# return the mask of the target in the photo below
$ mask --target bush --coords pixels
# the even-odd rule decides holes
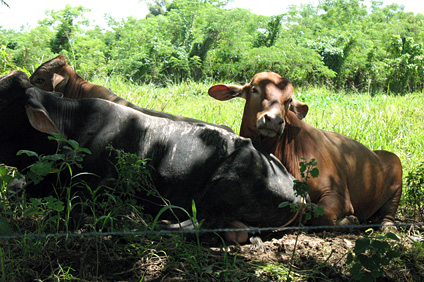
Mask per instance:
[[[424,162],[422,162],[413,170],[409,172],[405,178],[406,187],[404,191],[403,198],[407,206],[413,210],[409,210],[412,214],[419,215],[422,221],[424,218]]]

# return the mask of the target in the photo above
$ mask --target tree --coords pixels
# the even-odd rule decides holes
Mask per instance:
[[[0,2],[1,4],[6,6],[6,7],[10,8],[8,4],[8,2],[7,4],[4,0],[0,0]]]
[[[59,54],[64,51],[68,53],[73,53],[72,48],[72,38],[75,32],[79,28],[78,24],[88,25],[89,22],[85,19],[78,23],[76,20],[82,16],[84,12],[88,11],[90,10],[82,7],[83,6],[73,7],[67,4],[65,9],[58,11],[50,10],[45,13],[50,17],[40,22],[43,25],[51,26],[55,31],[55,35],[50,43],[50,47],[53,53]]]
[[[275,43],[282,28],[282,21],[283,15],[280,15],[276,16],[272,16],[269,20],[267,24],[265,29],[259,31],[258,34],[257,38],[254,44],[255,47],[259,47],[263,46],[268,47],[274,46]]]

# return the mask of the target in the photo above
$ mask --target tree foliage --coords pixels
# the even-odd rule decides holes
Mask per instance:
[[[4,5],[9,8],[9,7],[8,3],[3,0],[0,0],[0,4]]]
[[[403,7],[396,4],[384,6],[381,1],[374,1],[367,7],[362,0],[321,0],[318,5],[291,5],[284,14],[268,17],[254,14],[245,9],[225,9],[229,1],[207,0],[155,0],[148,2],[150,14],[141,19],[131,17],[118,21],[109,16],[107,28],[92,27],[85,17],[86,8],[66,6],[63,10],[46,12],[46,19],[33,29],[17,31],[0,29],[0,72],[7,72],[16,67],[29,71],[58,53],[67,56],[72,66],[88,79],[94,75],[117,75],[143,83],[165,84],[189,79],[196,80],[208,79],[246,82],[258,71],[274,71],[289,78],[298,86],[318,85],[374,93],[380,92],[401,93],[424,90],[424,18],[423,14],[405,13]]]

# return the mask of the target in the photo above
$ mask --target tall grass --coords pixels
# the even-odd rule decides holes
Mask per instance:
[[[396,153],[401,159],[404,169],[408,170],[414,167],[424,159],[424,129],[423,125],[424,115],[424,98],[422,94],[408,94],[404,96],[395,96],[379,95],[372,97],[366,94],[343,94],[333,93],[319,89],[314,89],[297,95],[299,99],[311,106],[306,121],[318,128],[341,133],[358,141],[373,150],[387,150]]]
[[[387,150],[395,153],[399,156],[406,171],[413,168],[424,159],[424,95],[420,93],[407,94],[403,96],[389,96],[382,94],[373,96],[366,94],[356,94],[341,92],[337,93],[323,88],[312,88],[308,89],[296,89],[295,98],[309,105],[309,111],[305,121],[320,129],[337,132],[353,138],[373,150]],[[240,127],[244,104],[244,99],[235,99],[224,102],[217,101],[208,96],[207,92],[210,85],[189,81],[164,88],[160,88],[153,85],[145,85],[141,86],[126,82],[120,79],[112,79],[107,81],[96,81],[102,85],[106,85],[119,95],[140,106],[218,124],[224,124],[230,126],[237,134]]]

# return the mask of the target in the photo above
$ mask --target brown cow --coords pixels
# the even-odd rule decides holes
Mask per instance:
[[[297,179],[301,179],[299,163],[303,158],[310,159],[315,158],[318,163],[319,174],[318,178],[312,178],[307,182],[310,188],[311,201],[324,209],[324,215],[313,220],[312,225],[344,225],[371,220],[388,226],[393,224],[395,214],[399,204],[402,190],[402,167],[399,159],[395,154],[385,151],[372,151],[356,141],[341,134],[317,129],[302,120],[306,115],[308,109],[307,105],[293,99],[294,89],[289,80],[275,73],[257,73],[250,83],[243,86],[223,85],[215,85],[209,89],[209,95],[219,100],[226,100],[238,97],[246,99],[240,132],[241,136],[250,138],[259,142],[262,148],[275,155]]]
[[[177,121],[184,121],[194,123],[206,124],[216,126],[233,133],[233,130],[227,126],[223,125],[217,125],[194,119],[170,114],[139,107],[120,97],[107,88],[102,86],[93,84],[83,79],[72,69],[66,64],[66,57],[60,55],[44,63],[31,75],[30,80],[31,84],[45,91],[55,91],[63,93],[65,97],[74,99],[93,98],[98,98],[108,100],[118,104],[124,105],[144,113],[152,116],[166,118]]]

